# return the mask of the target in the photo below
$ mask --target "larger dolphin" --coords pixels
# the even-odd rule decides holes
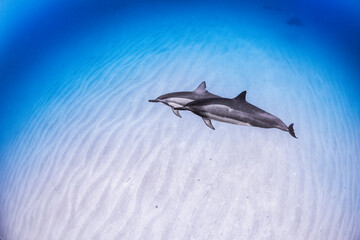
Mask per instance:
[[[214,98],[220,98],[220,97],[211,93],[206,90],[206,84],[204,80],[194,91],[174,92],[159,96],[159,97],[154,100],[149,100],[149,102],[160,102],[171,107],[175,115],[181,118],[181,116],[178,110],[185,110],[183,106],[192,101],[201,99]]]
[[[223,122],[235,124],[265,128],[277,128],[281,130],[289,132],[292,137],[297,138],[293,128],[293,124],[291,124],[287,127],[284,122],[277,117],[251,104],[246,101],[246,91],[244,91],[233,99],[224,98],[201,99],[189,103],[184,106],[184,108],[202,117],[206,125],[212,129],[215,130],[211,122],[211,119]]]

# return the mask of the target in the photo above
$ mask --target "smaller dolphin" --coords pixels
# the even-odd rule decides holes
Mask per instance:
[[[188,103],[195,100],[211,98],[220,98],[220,97],[211,93],[206,90],[206,84],[204,80],[194,91],[180,92],[176,92],[170,93],[163,95],[160,96],[154,100],[149,100],[149,102],[160,102],[171,107],[175,115],[181,118],[181,116],[178,110],[186,110],[182,107]]]
[[[293,128],[293,124],[291,124],[287,127],[284,122],[277,117],[251,104],[246,101],[246,91],[244,91],[233,99],[225,98],[220,98],[202,99],[191,102],[185,105],[184,108],[203,118],[203,120],[207,126],[214,130],[215,130],[211,122],[211,119],[223,122],[235,124],[265,128],[276,128],[290,133],[290,135],[297,139]]]

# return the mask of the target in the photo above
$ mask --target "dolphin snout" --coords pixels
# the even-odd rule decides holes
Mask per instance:
[[[153,99],[155,100],[147,100],[150,102],[161,102],[157,99]]]

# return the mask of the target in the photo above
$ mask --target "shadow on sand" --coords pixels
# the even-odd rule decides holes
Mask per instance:
[[[298,26],[303,26],[302,22],[297,18],[292,18],[287,21],[285,22],[289,25]]]

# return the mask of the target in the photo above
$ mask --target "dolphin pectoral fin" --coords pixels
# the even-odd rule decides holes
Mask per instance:
[[[203,120],[206,125],[210,128],[214,130],[215,130],[215,129],[212,124],[211,120],[208,118],[203,117]]]
[[[173,106],[172,109],[172,110],[174,114],[180,118],[182,118],[182,117],[179,112],[177,108],[176,110]]]

